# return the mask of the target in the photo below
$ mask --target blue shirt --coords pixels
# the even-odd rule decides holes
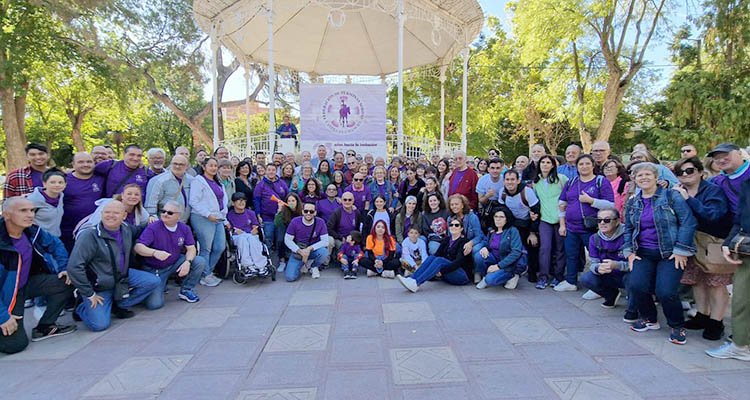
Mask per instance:
[[[566,163],[567,164],[560,165],[557,169],[558,174],[564,175],[569,178],[569,181],[578,176],[578,173],[575,165],[571,165]]]
[[[483,196],[491,189],[495,190],[495,194],[488,199],[497,201],[499,194],[504,190],[503,179],[500,175],[497,182],[493,182],[489,174],[486,174],[479,179],[476,188],[476,192],[479,196]]]

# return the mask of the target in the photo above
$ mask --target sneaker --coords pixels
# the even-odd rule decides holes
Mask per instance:
[[[681,306],[682,304],[683,311],[687,311],[691,309],[692,308],[690,302],[688,301],[681,301]]]
[[[713,341],[720,340],[724,333],[725,328],[723,322],[723,321],[714,320],[709,318],[707,325],[702,334],[702,337],[707,340],[711,340]]]
[[[344,279],[347,280],[352,279],[351,274],[349,271],[346,271],[344,274]]]
[[[279,272],[283,272],[285,270],[286,266],[286,262],[284,261],[280,261],[277,270]]]
[[[553,289],[558,292],[576,291],[578,290],[578,286],[571,284],[565,280],[563,280],[563,281],[557,284]]]
[[[548,286],[548,282],[546,278],[540,278],[535,286],[536,289],[543,290]]]
[[[318,267],[314,267],[310,269],[311,271],[312,280],[313,279],[319,279],[320,277],[320,272]]]
[[[621,296],[621,295],[618,290],[618,294],[612,299],[608,299],[604,301],[601,305],[602,308],[609,309],[614,309],[617,304]]]
[[[350,272],[350,279],[357,279],[357,270],[356,268],[351,271]]]
[[[630,329],[637,332],[644,332],[648,330],[659,330],[661,325],[657,322],[650,322],[646,320],[640,319],[631,325]]]
[[[481,290],[487,288],[488,285],[487,284],[485,280],[486,279],[482,279],[476,284],[476,288]]]
[[[561,281],[555,278],[549,283],[549,286],[553,287],[559,284],[560,282]]]
[[[395,272],[392,270],[384,270],[381,275],[383,278],[394,279],[395,277]]]
[[[396,278],[405,288],[413,293],[417,292],[419,288],[416,281],[412,278],[405,278],[401,275],[397,275]]]
[[[367,273],[366,271],[367,277],[371,277],[379,275],[374,271],[367,269]]]
[[[482,280],[482,277],[480,273],[476,272],[474,274],[474,283],[477,284]]]
[[[200,301],[200,299],[198,295],[194,293],[195,292],[191,289],[181,289],[178,295],[178,298],[183,300],[189,303],[194,303]]]
[[[516,289],[520,276],[521,275],[515,274],[514,276],[505,283],[504,288],[511,290]]]
[[[215,275],[211,274],[208,275],[200,279],[200,284],[204,286],[210,287],[214,287],[218,286],[221,282],[221,279],[217,278]]]
[[[41,330],[37,327],[32,330],[32,336],[31,341],[35,342],[39,341],[53,337],[65,335],[73,332],[77,329],[76,325],[57,325],[53,324],[46,327]]]
[[[623,317],[623,322],[630,324],[632,324],[638,321],[638,313],[636,312],[630,311],[626,311]]]
[[[732,342],[727,342],[718,348],[705,350],[706,354],[712,357],[722,359],[735,359],[743,361],[750,361],[750,350],[749,346],[738,346]]]
[[[303,275],[308,273],[309,272],[309,268],[307,264],[305,263],[300,269],[300,274],[302,274]]]
[[[670,335],[668,340],[672,343],[680,345],[684,345],[686,342],[686,330],[683,328],[671,328],[671,330]]]
[[[601,296],[595,292],[591,290],[588,290],[587,292],[582,295],[582,298],[586,300],[592,300],[596,299],[601,298]]]

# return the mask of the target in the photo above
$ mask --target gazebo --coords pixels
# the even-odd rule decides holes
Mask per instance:
[[[396,73],[398,77],[397,145],[399,154],[403,153],[404,143],[403,122],[403,70],[428,65],[437,65],[440,69],[441,93],[441,148],[444,141],[444,85],[447,67],[454,58],[460,55],[463,59],[462,150],[466,150],[467,114],[467,82],[469,46],[483,26],[484,16],[477,0],[194,0],[193,9],[198,26],[210,35],[213,58],[214,105],[214,146],[218,145],[218,100],[216,53],[222,45],[242,61],[246,67],[252,63],[268,64],[270,94],[275,86],[275,69],[277,65],[308,74],[314,82],[325,75],[360,75],[379,76],[383,82],[386,76]],[[269,104],[270,119],[268,136],[269,150],[274,148],[275,133],[274,100],[272,95]],[[248,90],[250,75],[246,72],[245,77]],[[249,121],[246,134],[250,137]]]

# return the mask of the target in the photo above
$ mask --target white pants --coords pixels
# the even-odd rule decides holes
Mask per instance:
[[[265,269],[268,261],[266,256],[263,255],[263,246],[257,234],[245,233],[237,235],[232,235],[233,243],[238,247],[239,262],[242,267],[252,267],[253,269],[261,271]]]

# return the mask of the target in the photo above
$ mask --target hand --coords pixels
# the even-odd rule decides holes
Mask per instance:
[[[238,228],[234,228],[233,231],[233,232],[235,235],[239,235],[243,233],[243,231],[242,230]]]
[[[488,267],[487,272],[488,274],[491,273],[498,271],[499,271],[499,266],[496,264]]]
[[[565,237],[567,234],[567,230],[565,225],[563,224],[561,224],[558,230],[558,232],[561,237]]]
[[[463,248],[463,253],[464,255],[468,255],[472,252],[473,248],[473,245],[471,241],[470,241],[466,243]]]
[[[486,259],[489,255],[489,250],[485,247],[483,247],[480,251],[480,256],[484,259]]]
[[[394,212],[394,208],[393,207],[389,207],[388,209],[389,213],[393,214],[392,213]]]
[[[538,238],[535,233],[531,232],[528,237],[527,242],[530,246],[535,247],[538,245]]]
[[[358,261],[359,260],[355,260],[352,262],[352,266],[354,267],[358,267],[359,266]]]
[[[615,262],[611,260],[606,259],[600,263],[596,271],[600,274],[604,274],[611,273],[615,268]]]
[[[257,235],[258,233],[258,231],[259,227],[257,226],[253,226],[251,230],[251,234]]]
[[[496,194],[495,190],[491,188],[487,190],[485,194],[485,197],[489,199],[490,198],[494,197]]]
[[[580,203],[593,204],[594,200],[594,198],[593,198],[585,192],[581,192],[579,195],[579,201]]]
[[[641,260],[641,258],[634,253],[633,253],[628,256],[628,263],[631,270],[632,271],[635,259],[636,260]]]
[[[667,189],[669,186],[669,182],[665,180],[657,180],[657,185],[665,189]]]
[[[341,265],[346,266],[348,265],[348,261],[345,259],[341,259],[340,262]]]
[[[10,318],[4,323],[0,325],[0,330],[1,328],[3,336],[9,336],[13,334],[18,328],[18,324],[17,320],[23,319],[23,317],[10,314]]]
[[[280,203],[277,203],[277,210],[279,213],[283,211],[283,209],[284,205]]]
[[[675,265],[675,269],[679,269],[684,270],[687,263],[688,257],[680,255],[672,254],[669,259],[672,260],[673,258]]]
[[[57,277],[60,279],[62,279],[64,278],[66,286],[67,285],[71,285],[71,281],[66,271],[61,271],[63,272],[58,273]]]
[[[732,258],[731,252],[727,246],[722,246],[722,253],[725,259],[728,263],[736,265],[740,265],[742,262],[741,260]]]
[[[673,189],[679,193],[683,198],[683,199],[687,200],[690,196],[687,191],[682,185],[683,184],[679,184],[673,187]]]
[[[191,264],[190,262],[186,260],[180,265],[176,271],[179,277],[184,277],[189,273]]]
[[[158,221],[158,218],[155,216],[149,216],[148,222],[149,224]]]
[[[218,218],[214,215],[210,215],[206,218],[211,222],[214,223],[218,221]]]
[[[103,301],[103,297],[99,296],[99,295],[95,293],[90,297],[88,298],[91,304],[91,308],[94,309],[99,305],[102,305],[104,300]]]
[[[153,254],[153,257],[160,261],[163,261],[170,257],[171,254],[165,251],[161,250],[155,250]]]
[[[374,264],[376,268],[382,268],[383,266],[383,261],[378,259],[376,260],[375,260]]]
[[[532,211],[529,212],[531,221],[535,221],[539,218],[539,214]]]

